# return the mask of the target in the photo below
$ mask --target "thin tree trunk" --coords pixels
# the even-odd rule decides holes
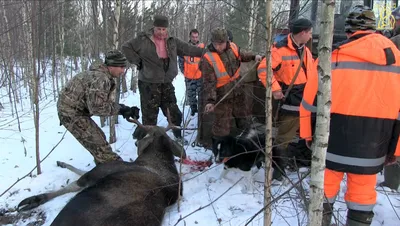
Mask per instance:
[[[328,144],[330,120],[331,92],[331,57],[333,36],[335,1],[333,0],[324,0],[322,6],[320,17],[321,18],[320,29],[320,37],[318,48],[319,57],[318,72],[318,76],[319,80],[318,84],[317,105],[317,116],[316,123],[315,140],[312,146],[311,181],[310,179],[310,204],[308,212],[309,214],[309,225],[321,225],[323,209],[322,207],[324,195],[324,175],[326,152]]]
[[[121,12],[121,0],[115,0],[114,19],[113,43],[113,49],[117,49],[119,45],[119,36],[118,38],[119,32],[119,24]],[[115,143],[116,141],[116,135],[115,126],[118,122],[118,116],[111,116],[110,125],[110,138],[109,143]],[[116,84],[115,102],[119,104],[120,94],[121,80],[119,76],[116,80]]]
[[[104,48],[108,50],[109,46],[108,48],[108,2],[105,0],[102,1],[103,9],[102,13],[104,26]],[[102,116],[101,115],[100,120],[101,127],[104,127],[106,124],[106,117]]]
[[[266,0],[266,50],[267,74],[267,80],[265,108],[266,116],[266,127],[265,162],[265,171],[264,194],[264,206],[269,206],[265,208],[264,213],[264,226],[271,226],[271,209],[269,204],[271,201],[271,178],[272,146],[272,74],[271,56],[272,36],[272,25],[271,21],[272,7],[272,0]]]
[[[92,8],[92,14],[94,31],[94,58],[97,60],[101,59],[100,58],[99,41],[98,28],[98,1],[96,0],[91,0]]]
[[[64,54],[64,42],[65,44],[64,35],[64,4],[63,0],[60,1],[61,8],[60,23],[58,27],[59,29],[59,34],[60,52],[60,62],[61,72],[60,76],[61,82],[61,87],[64,87],[66,81],[68,81],[68,77],[66,71],[65,61]]]
[[[36,155],[37,175],[41,174],[40,158],[39,141],[39,97],[38,99],[39,93],[38,87],[39,81],[39,77],[37,74],[36,63],[39,62],[39,57],[35,54],[40,52],[39,51],[37,44],[36,46],[36,42],[39,36],[36,32],[37,24],[36,16],[37,12],[36,5],[36,1],[31,1],[32,6],[32,10],[31,25],[32,30],[31,35],[33,49],[32,54],[32,83],[33,87],[34,105],[34,109],[33,113],[34,113],[35,135],[36,151]]]
[[[56,33],[56,27],[55,22],[54,24],[56,14],[54,13],[51,14],[52,28],[52,72],[51,77],[52,75],[52,81],[53,97],[54,101],[56,101],[59,91],[58,76],[56,70],[57,70],[56,55],[56,36],[55,31]],[[57,4],[57,2],[55,1],[53,3],[55,7]]]

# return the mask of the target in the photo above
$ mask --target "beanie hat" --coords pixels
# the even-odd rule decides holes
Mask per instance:
[[[309,20],[305,18],[301,18],[296,20],[291,24],[290,29],[292,34],[297,34],[303,31],[306,31],[312,28],[313,26],[312,22]]]
[[[124,67],[126,67],[127,63],[127,60],[124,54],[118,50],[110,50],[112,51],[108,51],[105,56],[105,63],[103,63],[107,66]]]
[[[211,33],[211,42],[223,43],[228,41],[228,35],[226,30],[222,28],[215,28]]]
[[[357,32],[355,31],[362,30],[375,30],[376,28],[376,20],[374,12],[369,7],[361,5],[357,5],[353,7],[353,8],[350,12],[345,21],[345,32],[350,33]]]
[[[154,20],[153,25],[155,27],[162,27],[167,28],[169,24],[168,19],[166,16],[159,15],[155,15],[157,16],[154,16]]]

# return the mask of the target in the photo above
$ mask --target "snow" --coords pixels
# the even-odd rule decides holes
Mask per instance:
[[[227,175],[227,179],[219,179],[223,166],[214,164],[203,172],[197,171],[192,172],[190,166],[183,164],[183,199],[178,210],[178,204],[169,207],[165,215],[163,225],[175,225],[181,217],[185,218],[176,225],[204,225],[208,226],[227,225],[245,225],[249,219],[263,207],[263,193],[264,169],[255,174],[256,186],[256,192],[245,194],[241,192],[242,187],[247,185],[242,173],[232,172]],[[63,161],[83,170],[91,170],[94,166],[93,158],[75,139],[63,126],[59,126],[56,104],[49,93],[47,100],[42,98],[40,108],[40,155],[42,160],[50,151],[51,153],[41,164],[42,174],[37,175],[35,170],[27,177],[21,180],[8,191],[0,197],[0,210],[7,210],[11,216],[16,215],[15,208],[21,200],[30,196],[58,189],[77,179],[78,175],[56,166],[56,161]],[[8,99],[7,90],[3,88],[0,95],[0,100],[4,107],[0,112],[0,139],[1,143],[0,160],[0,194],[16,181],[31,171],[36,164],[35,155],[35,132],[32,113],[28,97],[23,97],[23,103],[18,105],[19,109],[21,132],[19,132],[17,119],[11,116],[11,111]],[[272,204],[272,217],[273,225],[307,225],[307,213],[302,200],[301,189],[292,189],[281,198]],[[400,225],[400,197],[398,193],[387,188],[377,187],[378,195],[377,204],[374,209],[375,215],[372,225]],[[63,207],[76,193],[70,193],[56,198],[26,213],[24,218],[13,224],[18,226],[44,219],[44,225],[49,225]],[[137,156],[132,134],[136,126],[126,121],[121,116],[119,122],[116,126],[117,142],[111,146],[125,161],[134,160]],[[293,182],[272,186],[272,192],[274,199],[292,187],[291,183],[296,183],[308,169],[301,169],[300,173],[294,172],[289,174]],[[346,187],[343,181],[341,191],[335,204],[335,215],[342,224],[346,221],[346,205],[343,198]],[[212,155],[212,151],[197,147],[185,146],[188,156],[193,160],[208,160]],[[185,86],[183,75],[179,73],[174,82],[178,105],[183,109]],[[140,107],[139,94],[130,92],[121,98],[121,103],[131,106],[136,105]],[[249,225],[263,225],[263,215],[261,212]],[[196,131],[186,131],[185,137],[191,144],[196,136]],[[167,122],[160,110],[158,125],[165,126]],[[308,177],[302,183],[304,191],[308,194]],[[188,107],[184,108],[185,121],[189,118],[190,111]],[[197,127],[197,119],[191,119],[189,127]],[[109,132],[109,127],[102,128],[108,138]],[[47,84],[47,92],[52,91],[51,84]],[[378,175],[378,183],[383,180],[383,175]],[[100,125],[98,116],[92,118]],[[62,139],[59,145],[51,152],[52,148]],[[24,152],[24,145],[26,149],[26,156]],[[239,183],[233,186],[240,179]]]

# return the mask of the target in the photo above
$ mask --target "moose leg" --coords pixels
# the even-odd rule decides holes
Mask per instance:
[[[18,205],[18,211],[24,211],[32,209],[41,205],[54,198],[67,193],[80,191],[84,187],[80,187],[77,183],[77,181],[74,181],[65,187],[59,190],[53,192],[45,193],[33,196],[32,196],[21,201]]]
[[[75,173],[80,176],[81,176],[87,172],[79,169],[78,169],[75,167],[71,165],[61,161],[57,161],[57,166],[62,167],[60,168],[65,168]]]

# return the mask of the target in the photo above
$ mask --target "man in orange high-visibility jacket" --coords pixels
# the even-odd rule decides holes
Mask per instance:
[[[285,170],[288,160],[288,153],[287,149],[288,145],[296,135],[299,128],[299,106],[302,100],[304,87],[308,76],[317,73],[313,58],[311,52],[305,45],[312,36],[312,21],[303,18],[294,21],[291,27],[291,33],[284,39],[273,45],[272,50],[272,67],[273,71],[272,86],[272,92],[274,99],[280,101],[282,105],[279,110],[278,131],[274,141],[276,146],[273,150],[273,167],[274,169],[272,178],[282,182],[284,176],[286,176]],[[266,70],[266,59],[263,59],[257,69],[258,77],[266,88],[267,73]],[[284,99],[284,94],[290,85],[298,69],[300,70],[286,99]],[[300,66],[300,57],[303,56],[303,62]]]
[[[199,69],[199,65],[201,58],[199,57],[184,56],[182,57],[179,56],[179,67],[181,71],[185,77],[187,96],[188,100],[191,110],[191,116],[194,116],[198,111],[198,104],[197,97],[200,91],[202,82],[201,79],[202,75]],[[197,29],[192,29],[189,34],[190,38],[189,43],[197,46],[201,48],[205,47],[204,43],[199,43],[199,33]]]
[[[331,108],[330,131],[326,159],[326,165],[324,183],[324,190],[325,196],[323,225],[330,225],[333,205],[340,190],[340,185],[345,172],[347,176],[347,190],[344,197],[348,207],[347,220],[347,226],[359,226],[370,225],[374,216],[373,209],[376,202],[376,193],[375,188],[377,175],[383,168],[386,159],[393,159],[399,137],[400,85],[400,52],[392,42],[384,36],[375,33],[376,24],[374,12],[368,7],[359,5],[352,9],[346,19],[345,26],[348,39],[335,47],[332,53],[331,98]],[[310,144],[312,140],[311,113],[316,111],[316,106],[313,105],[318,89],[318,76],[308,77],[300,109],[300,135]]]
[[[213,137],[212,139],[214,144],[223,139],[230,134],[232,115],[235,120],[236,126],[239,130],[246,130],[250,123],[250,109],[244,108],[245,93],[240,83],[232,92],[228,93],[233,88],[235,84],[240,78],[239,71],[241,61],[246,62],[253,60],[257,61],[261,60],[261,56],[250,53],[246,53],[240,50],[235,43],[229,41],[227,31],[221,28],[216,28],[211,33],[211,44],[207,46],[207,51],[204,55],[200,64],[200,68],[202,72],[205,108],[205,112],[215,112],[215,118],[212,129]],[[225,99],[219,102],[226,94]]]

